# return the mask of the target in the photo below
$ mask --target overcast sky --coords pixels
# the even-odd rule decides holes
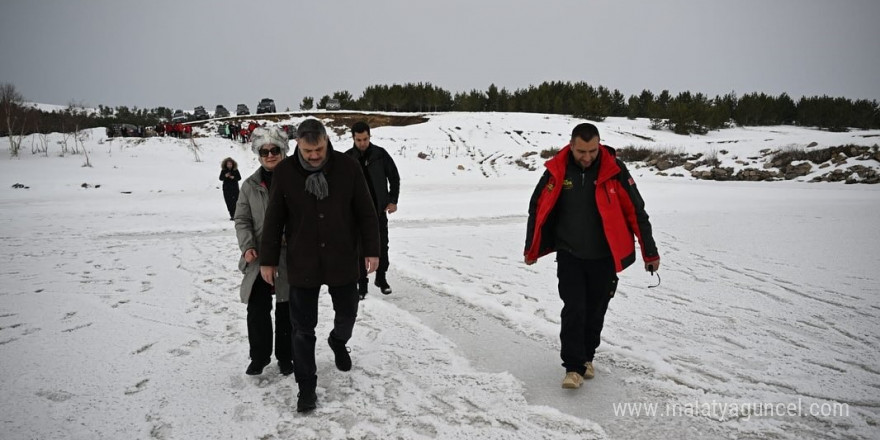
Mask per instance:
[[[253,111],[261,97],[275,98],[278,109],[296,109],[304,96],[320,97],[345,89],[357,99],[368,85],[427,81],[451,92],[486,89],[492,83],[511,91],[548,81],[583,81],[631,95],[644,89],[701,92],[711,97],[733,91],[740,95],[756,91],[771,94],[843,96],[854,99],[880,99],[880,0],[672,0],[668,1],[506,0],[334,0],[330,1],[112,0],[0,0],[0,83],[13,83],[26,100],[45,104],[123,105],[153,108],[159,105],[189,110],[200,104],[211,110],[220,103],[232,111],[237,103],[246,103]]]

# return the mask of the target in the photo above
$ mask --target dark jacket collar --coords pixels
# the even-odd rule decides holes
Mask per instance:
[[[370,158],[375,150],[374,145],[375,144],[370,143],[367,148],[363,151],[362,151],[355,146],[353,144],[352,148],[354,151],[357,158]]]

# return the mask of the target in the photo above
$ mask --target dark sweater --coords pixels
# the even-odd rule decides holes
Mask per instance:
[[[599,160],[594,161],[589,168],[583,169],[572,156],[568,162],[562,191],[556,206],[558,218],[556,226],[556,251],[563,250],[569,252],[578,258],[587,259],[598,259],[607,257],[611,255],[596,202],[596,182],[599,166]]]
[[[266,184],[265,185],[266,188],[269,189],[271,188],[273,173],[272,171],[268,171],[264,168],[260,167],[261,175],[261,181]]]

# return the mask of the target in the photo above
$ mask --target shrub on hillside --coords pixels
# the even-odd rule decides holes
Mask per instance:
[[[647,162],[654,152],[654,150],[644,147],[639,147],[630,146],[615,150],[618,158],[619,158],[625,162]]]
[[[639,147],[630,146],[617,149],[617,157],[626,162],[643,162],[648,166],[656,167],[660,171],[684,165],[687,160],[686,153],[678,152],[671,148],[667,148],[653,149],[645,147]]]
[[[540,152],[540,157],[544,159],[548,159],[556,155],[560,150],[561,149],[557,148],[553,147],[554,148],[545,149]]]
[[[848,157],[858,157],[866,159],[870,158],[876,149],[871,147],[852,145],[843,145],[839,146],[831,147],[820,149],[806,150],[790,148],[774,153],[770,159],[771,163],[778,167],[783,167],[788,165],[794,161],[809,161],[816,164],[820,164],[834,159],[841,156]]]

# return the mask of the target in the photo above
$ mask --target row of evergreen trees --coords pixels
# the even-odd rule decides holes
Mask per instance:
[[[793,125],[816,127],[833,131],[842,131],[849,128],[880,129],[880,105],[875,101],[823,96],[803,97],[795,101],[785,93],[775,96],[759,93],[751,93],[738,97],[733,93],[710,98],[701,93],[682,92],[674,96],[665,90],[657,94],[647,90],[627,98],[617,90],[610,90],[602,86],[595,87],[583,82],[565,82],[553,81],[510,92],[493,84],[485,91],[475,90],[453,93],[428,83],[415,83],[368,86],[357,100],[346,90],[323,96],[316,104],[313,97],[306,97],[300,105],[300,110],[310,110],[314,105],[324,109],[330,99],[337,99],[344,110],[419,112],[469,111],[476,112],[495,111],[564,114],[600,122],[607,117],[650,118],[654,129],[669,129],[680,134],[703,134],[709,131],[730,126]],[[101,105],[97,112],[87,113],[77,106],[71,106],[63,111],[45,112],[22,106],[16,109],[21,123],[15,133],[62,132],[121,123],[150,126],[171,118],[172,108],[160,107],[151,109],[121,106],[113,108]],[[0,126],[0,136],[6,136],[8,129]],[[0,106],[0,113],[5,113],[7,106]]]
[[[666,89],[656,95],[648,89],[627,98],[618,90],[610,90],[604,86],[595,87],[583,82],[561,82],[555,81],[510,92],[493,84],[485,91],[475,90],[454,94],[428,83],[415,83],[369,86],[356,101],[348,91],[334,92],[332,99],[338,99],[343,109],[410,112],[477,111],[533,112],[538,113],[567,114],[600,122],[607,117],[650,118],[655,129],[668,128],[679,134],[702,133],[736,124],[740,126],[789,125],[813,126],[834,131],[842,131],[850,127],[865,129],[880,128],[880,106],[877,101],[861,100],[823,96],[803,97],[796,102],[786,93],[775,96],[755,92],[738,97],[733,93],[710,98],[701,93],[682,92],[673,97]],[[311,108],[313,98],[307,97],[299,107],[304,110]],[[321,109],[332,96],[326,95],[317,104]]]

